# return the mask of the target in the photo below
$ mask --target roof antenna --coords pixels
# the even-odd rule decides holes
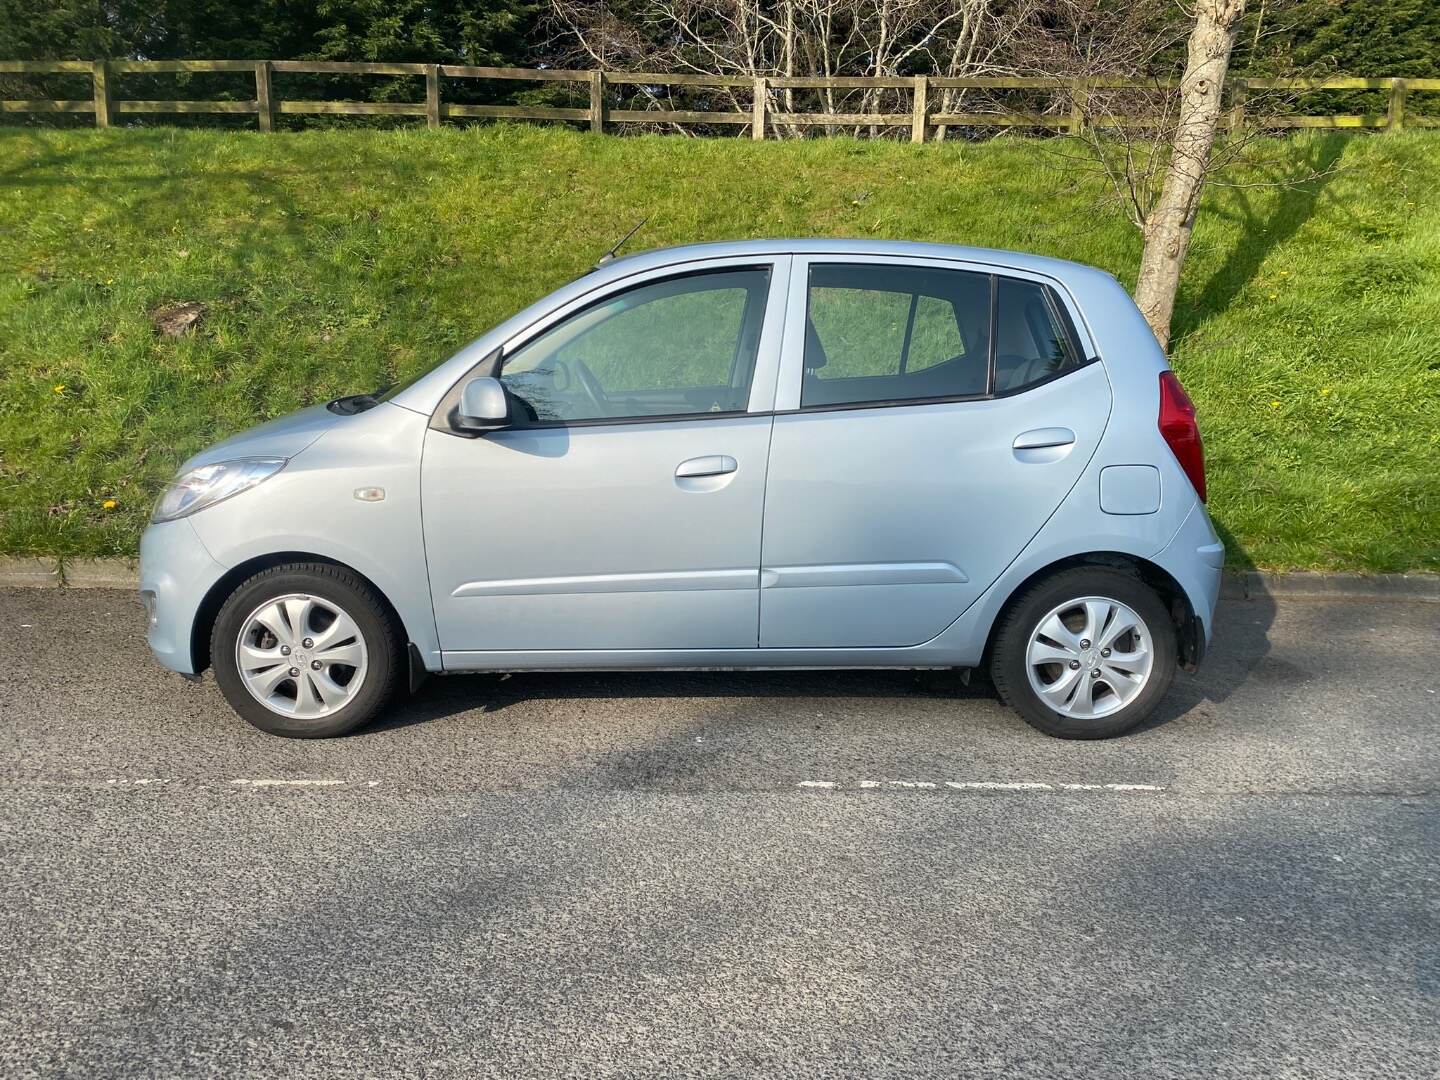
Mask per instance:
[[[648,215],[638,223],[628,232],[610,249],[603,255],[595,265],[593,269],[598,270],[615,258],[616,254],[625,243],[648,222]]]

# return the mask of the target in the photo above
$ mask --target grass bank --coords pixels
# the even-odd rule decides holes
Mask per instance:
[[[1140,245],[1132,230],[1102,208],[1099,180],[1066,164],[1053,141],[927,146],[837,139],[800,144],[592,136],[551,128],[491,127],[466,130],[258,134],[192,130],[0,132],[0,553],[74,556],[132,554],[156,490],[185,456],[216,438],[304,405],[383,384],[430,366],[498,320],[581,272],[640,216],[652,215],[636,247],[748,236],[797,235],[917,238],[1019,249],[1095,263],[1132,282]],[[1327,134],[1256,147],[1268,159],[1209,192],[1179,302],[1174,361],[1203,414],[1213,507],[1235,566],[1392,570],[1440,569],[1440,134],[1376,137]],[[157,337],[149,313],[173,301],[201,301],[207,313],[197,332],[177,339]],[[1295,187],[1248,186],[1270,178],[1306,176],[1325,174]]]

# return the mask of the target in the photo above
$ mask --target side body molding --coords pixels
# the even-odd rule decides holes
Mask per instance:
[[[752,590],[756,588],[756,571],[752,569],[716,570],[570,576],[480,581],[465,583],[456,588],[451,595],[457,597],[565,595],[580,593],[612,594],[617,593],[678,592],[729,590]]]
[[[948,562],[915,562],[911,563],[884,563],[761,567],[760,584],[761,589],[841,586],[890,585],[911,585],[964,583],[970,580],[960,568]]]

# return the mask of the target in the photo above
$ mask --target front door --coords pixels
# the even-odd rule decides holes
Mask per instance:
[[[784,298],[786,259],[647,279],[583,303],[506,352],[500,374],[526,415],[515,427],[475,439],[433,428],[427,434],[422,470],[423,530],[440,645],[444,651],[656,650],[755,648],[757,635],[760,526],[783,301],[769,303],[771,289]]]
[[[1101,364],[1084,362],[1086,354],[1056,288],[1042,280],[974,269],[857,259],[840,262],[797,259],[792,274],[790,313],[771,450],[763,536],[760,644],[764,647],[899,647],[923,643],[941,632],[995,581],[1065,498],[1097,446],[1109,414],[1110,392]]]

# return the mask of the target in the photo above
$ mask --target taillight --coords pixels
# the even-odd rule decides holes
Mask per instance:
[[[1158,424],[1160,432],[1203,503],[1207,498],[1203,448],[1194,405],[1173,371],[1166,371],[1160,374],[1160,402]]]

